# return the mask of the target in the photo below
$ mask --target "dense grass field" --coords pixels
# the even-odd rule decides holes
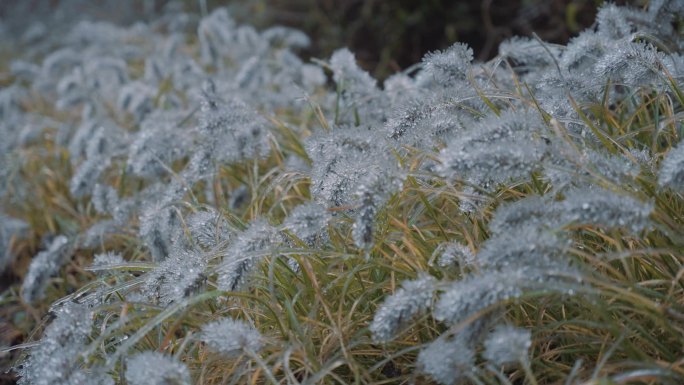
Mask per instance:
[[[475,61],[472,49],[462,43],[425,54],[419,62],[379,82],[359,66],[352,51],[341,47],[329,57],[302,61],[300,53],[312,44],[306,33],[287,27],[256,28],[236,21],[225,7],[193,14],[174,4],[149,12],[144,23],[118,24],[93,18],[63,26],[76,11],[68,1],[17,37],[7,25],[0,29],[0,247],[0,358],[3,382],[25,384],[597,384],[684,384],[684,111],[684,2],[661,0],[639,9],[604,3],[593,24],[564,45],[546,42],[536,35],[507,39],[489,62]]]

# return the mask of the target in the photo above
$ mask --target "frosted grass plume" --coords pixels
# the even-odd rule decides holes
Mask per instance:
[[[660,170],[658,174],[658,184],[662,187],[667,187],[677,191],[684,191],[684,143],[680,143],[677,147],[671,149],[662,161]]]
[[[125,374],[126,381],[131,385],[165,385],[169,384],[180,385],[190,385],[190,375],[186,366],[174,358],[155,351],[145,351],[132,356],[127,359],[127,366]]]
[[[445,385],[451,385],[465,379],[470,375],[474,373],[475,363],[475,354],[465,339],[458,337],[448,338],[440,337],[427,345],[419,354],[417,360],[417,364],[420,370],[429,375],[440,384]]]
[[[484,358],[493,364],[499,366],[506,364],[523,362],[528,360],[528,350],[532,345],[531,332],[528,330],[508,325],[500,325],[486,337],[484,344],[485,349],[483,354]]]
[[[257,219],[250,223],[247,229],[236,236],[235,240],[224,253],[223,260],[217,269],[218,275],[217,281],[219,289],[226,291],[233,291],[240,290],[243,286],[253,269],[264,254],[270,253],[270,249],[279,242],[279,235],[275,227],[271,225],[264,219]]]
[[[228,357],[233,357],[245,352],[253,354],[259,351],[263,347],[264,340],[260,333],[252,326],[244,321],[227,318],[226,318],[206,324],[202,327],[201,340],[207,344],[211,349]]]
[[[26,302],[31,303],[42,298],[48,283],[49,278],[57,274],[59,270],[70,256],[71,246],[69,239],[65,236],[61,235],[54,238],[50,243],[46,250],[39,252],[33,259],[21,287],[21,296]]]
[[[408,281],[404,281],[401,288],[391,295],[385,301],[378,309],[369,328],[372,334],[374,341],[381,342],[387,342],[393,339],[397,332],[417,315],[424,311],[431,305],[433,296],[435,290],[436,280],[431,276],[424,274],[414,280]]]

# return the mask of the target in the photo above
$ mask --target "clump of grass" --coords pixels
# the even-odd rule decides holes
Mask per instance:
[[[684,103],[678,24],[683,13],[677,2],[661,2],[644,11],[605,5],[595,31],[586,31],[564,48],[535,39],[511,39],[491,63],[472,63],[472,52],[463,44],[427,55],[419,69],[394,75],[381,87],[356,65],[352,52],[340,49],[329,62],[303,63],[294,53],[308,41],[292,29],[259,30],[237,24],[221,9],[200,20],[199,35],[183,26],[184,14],[171,12],[154,25],[126,27],[84,22],[51,43],[64,49],[44,52],[31,81],[14,71],[16,88],[3,90],[2,129],[9,142],[0,181],[3,212],[27,225],[2,228],[18,280],[4,289],[0,301],[16,339],[7,343],[20,383],[50,383],[57,372],[63,383],[114,382],[243,383],[503,383],[677,383],[684,380],[682,255],[684,206],[678,172]],[[128,62],[102,60],[99,66],[87,64],[103,52]],[[148,51],[165,43],[165,52]]]

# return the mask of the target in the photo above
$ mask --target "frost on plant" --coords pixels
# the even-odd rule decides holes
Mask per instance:
[[[431,304],[435,287],[436,280],[432,277],[428,275],[424,275],[413,281],[405,281],[400,288],[385,301],[376,312],[372,322],[369,328],[375,340],[379,342],[386,342],[392,339],[399,330],[402,327],[416,315],[426,310]]]
[[[149,273],[146,277],[144,289],[146,295],[154,301],[164,305],[179,301],[199,291],[205,283],[207,277],[205,271],[207,262],[205,256],[200,252],[196,251],[173,248],[167,258],[162,261],[156,269]]]
[[[153,205],[143,212],[140,218],[140,227],[139,234],[151,253],[153,260],[158,261],[164,260],[169,254],[172,244],[171,236],[173,235],[173,231],[178,225],[177,211],[170,207],[160,207]]]
[[[22,385],[89,384],[79,372],[79,360],[80,354],[85,346],[89,341],[92,325],[91,311],[85,306],[73,303],[68,303],[55,310],[55,319],[46,329],[38,345],[32,349],[29,357],[19,370],[21,377],[18,383]]]
[[[546,230],[530,226],[520,226],[503,232],[492,237],[485,242],[477,255],[477,260],[480,265],[488,269],[508,269],[514,266],[534,266],[539,267],[546,266],[550,267],[568,264],[564,254],[569,245],[568,241],[563,237]]]
[[[311,244],[318,238],[325,234],[328,223],[331,219],[331,215],[324,207],[317,203],[313,202],[308,202],[294,208],[283,223],[283,227],[289,230],[300,239],[309,244]]]
[[[155,351],[146,351],[134,355],[127,359],[127,366],[125,374],[126,381],[131,385],[163,385],[167,384],[190,385],[190,375],[186,365],[171,357]]]
[[[14,258],[13,251],[11,250],[11,246],[13,239],[17,239],[23,237],[29,225],[23,221],[7,216],[0,212],[0,273],[11,263]]]
[[[209,81],[204,84],[198,131],[201,135],[202,145],[214,155],[216,161],[231,162],[237,162],[266,155],[269,151],[269,134],[268,123],[265,119],[243,102],[236,98],[223,100],[217,95],[215,85]]]
[[[456,266],[464,267],[472,265],[477,262],[474,254],[468,246],[458,242],[450,242],[442,244],[436,248],[431,259],[431,263],[436,258],[438,266],[445,268]]]
[[[259,219],[251,223],[248,228],[236,236],[236,239],[224,253],[223,260],[217,269],[218,273],[218,288],[225,291],[235,291],[240,289],[257,263],[262,257],[271,253],[271,248],[278,242],[278,234],[276,229],[263,219]]]
[[[211,349],[227,356],[233,356],[241,354],[244,352],[253,353],[258,352],[263,345],[264,341],[262,336],[255,328],[244,321],[225,318],[220,320],[209,323],[203,326],[201,334],[201,340],[207,344]]]
[[[636,233],[651,227],[652,223],[649,218],[654,208],[653,203],[643,202],[628,196],[621,196],[601,188],[585,188],[583,189],[575,189],[568,192],[566,198],[561,205],[562,217],[566,223],[577,224],[590,224],[598,226],[625,228]]]
[[[104,253],[100,253],[95,255],[93,260],[92,267],[101,268],[105,268],[109,266],[113,266],[125,263],[123,256],[119,253],[111,252],[106,252]]]
[[[204,249],[213,249],[227,243],[231,239],[234,234],[234,230],[220,213],[211,209],[207,209],[189,215],[185,220],[185,227],[178,226],[175,238],[177,244],[193,244]]]
[[[456,43],[444,51],[437,51],[426,55],[423,59],[423,66],[426,75],[432,78],[431,80],[443,87],[451,86],[460,81],[466,81],[470,68],[470,64],[473,59],[473,51],[466,44]]]
[[[434,306],[433,313],[436,319],[451,324],[457,324],[472,315],[481,311],[491,310],[495,306],[520,298],[530,291],[537,291],[549,293],[572,293],[580,287],[580,275],[572,268],[556,268],[540,269],[533,267],[519,267],[511,270],[497,271],[489,271],[484,275],[476,275],[451,283],[446,289]]]
[[[658,177],[659,186],[668,187],[678,191],[684,191],[684,144],[679,144],[678,146],[670,150],[662,162]]]
[[[498,117],[486,118],[475,127],[453,139],[440,153],[441,164],[439,168],[439,173],[448,179],[468,180],[489,189],[494,188],[499,183],[526,178],[534,171],[540,169],[542,160],[547,151],[542,135],[545,131],[544,124],[538,115],[528,111],[509,111]]]
[[[510,363],[518,363],[528,360],[528,351],[532,344],[530,331],[523,329],[507,325],[500,325],[492,332],[487,337],[484,343],[485,349],[483,355],[485,359],[498,366]]]
[[[427,345],[428,346],[419,353],[417,360],[417,364],[421,371],[427,374],[439,383],[445,385],[451,385],[467,378],[472,373],[475,366],[475,354],[464,339],[456,337],[457,338],[439,338]]]
[[[37,254],[33,259],[22,285],[21,292],[22,298],[29,303],[42,298],[49,279],[55,275],[70,256],[71,245],[69,239],[65,236],[60,235],[54,238],[46,249]]]

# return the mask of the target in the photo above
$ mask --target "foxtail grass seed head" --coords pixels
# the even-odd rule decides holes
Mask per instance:
[[[24,279],[21,289],[21,295],[25,302],[31,303],[43,298],[45,290],[51,277],[57,274],[62,266],[70,256],[71,244],[67,237],[61,235],[56,237],[52,240],[47,248],[36,255],[31,262],[29,269]]]
[[[261,349],[264,343],[264,339],[261,335],[255,328],[244,321],[225,318],[220,320],[209,323],[203,326],[201,334],[201,340],[207,344],[211,349],[221,354],[229,357],[239,355],[245,352],[255,353]]]
[[[387,342],[391,340],[399,330],[409,322],[417,315],[426,310],[431,304],[433,298],[436,281],[432,276],[424,275],[415,280],[409,281],[405,281],[400,289],[386,299],[386,300],[378,309],[369,328],[375,341],[382,342]]]
[[[125,377],[127,382],[132,385],[162,385],[167,384],[190,385],[190,375],[187,367],[182,363],[172,357],[156,351],[145,351],[134,355],[127,359]]]
[[[528,351],[532,345],[531,334],[529,330],[519,328],[507,325],[498,325],[487,337],[484,343],[485,349],[483,355],[488,361],[497,366],[512,363],[519,363],[528,360]]]
[[[420,352],[417,359],[417,363],[420,370],[442,385],[451,385],[467,378],[469,374],[474,373],[475,363],[475,353],[462,338],[439,338],[429,344]]]

